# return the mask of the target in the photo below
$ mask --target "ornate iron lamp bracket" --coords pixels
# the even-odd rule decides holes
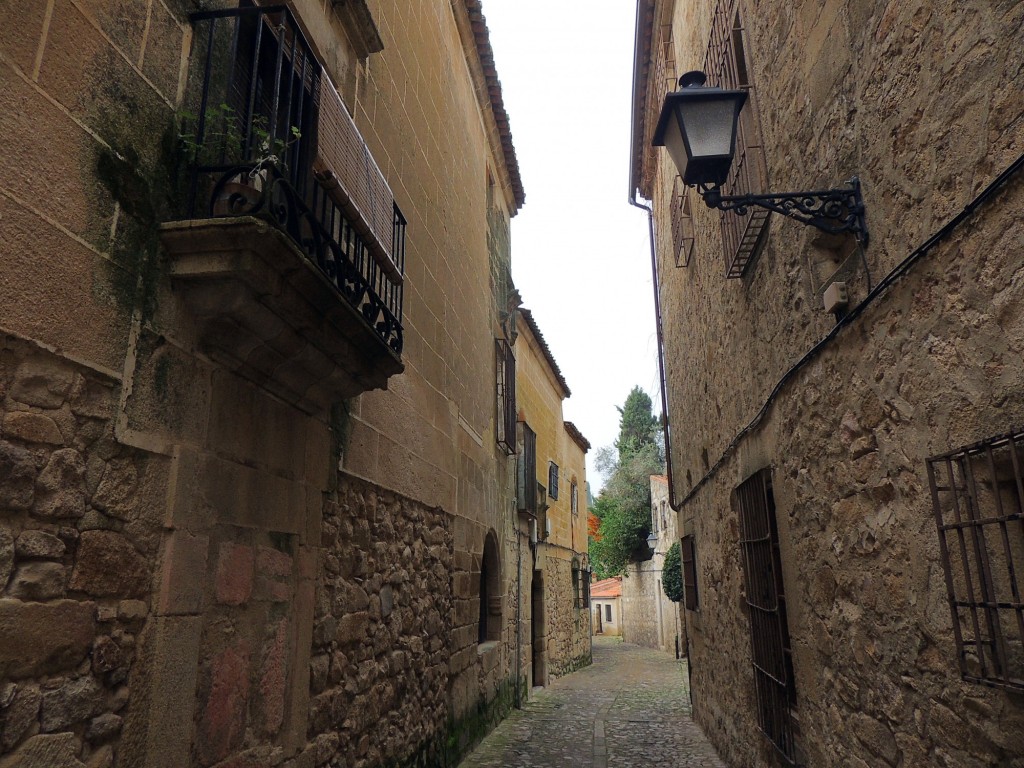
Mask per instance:
[[[758,206],[815,227],[830,234],[853,233],[863,246],[867,246],[869,235],[866,224],[864,203],[861,195],[859,178],[853,177],[847,182],[848,186],[844,188],[814,191],[770,194],[752,194],[736,196],[722,196],[719,187],[697,186],[707,206],[725,211],[732,210],[743,217],[751,206]]]

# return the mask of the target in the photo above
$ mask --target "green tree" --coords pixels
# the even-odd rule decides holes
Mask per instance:
[[[597,467],[608,480],[594,506],[594,513],[600,519],[599,537],[592,538],[590,544],[591,559],[597,578],[606,578],[624,573],[629,561],[647,558],[649,554],[646,538],[650,531],[650,475],[663,472],[662,450],[658,438],[658,420],[651,412],[651,399],[636,386],[620,411],[620,434],[613,447],[604,447],[597,453]]]
[[[646,445],[658,446],[660,453],[660,438],[659,421],[652,411],[653,404],[651,399],[639,386],[635,386],[628,395],[623,407],[616,406],[620,414],[620,432],[615,444],[620,461],[626,456],[639,450]]]
[[[682,600],[684,591],[681,568],[681,555],[679,542],[675,541],[665,555],[662,572],[662,584],[664,592],[671,601],[677,603]]]

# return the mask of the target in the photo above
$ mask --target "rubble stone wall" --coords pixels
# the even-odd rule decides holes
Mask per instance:
[[[336,498],[326,504],[323,525],[322,552],[317,574],[311,679],[312,699],[308,734],[310,741],[322,745],[321,755],[343,754],[351,756],[350,766],[372,766],[397,763],[413,756],[440,757],[451,716],[447,699],[451,648],[453,539],[449,514],[343,475]]]
[[[110,767],[133,691],[131,677],[137,658],[138,639],[150,620],[155,558],[159,542],[159,519],[154,519],[154,464],[143,455],[115,440],[113,416],[121,388],[110,378],[29,343],[0,334],[0,754],[12,754],[17,765],[47,765],[55,768]]]
[[[683,500],[710,471],[710,478],[682,505],[678,530],[695,533],[701,610],[688,613],[695,717],[731,766],[775,766],[779,760],[758,730],[734,488],[754,473],[771,466],[795,670],[800,750],[808,766],[999,766],[1016,764],[1024,754],[1024,708],[1020,696],[961,680],[925,467],[926,458],[1008,431],[1024,422],[1024,221],[1024,183],[1018,176],[945,241],[912,266],[778,391],[764,417],[729,450],[730,443],[757,414],[787,370],[834,327],[837,319],[821,310],[821,292],[831,279],[846,281],[855,307],[883,277],[962,209],[1023,151],[1024,97],[1012,82],[1021,72],[1024,6],[881,2],[765,5],[741,2],[753,83],[759,90],[772,191],[829,187],[857,173],[863,185],[871,241],[863,256],[854,243],[829,241],[810,228],[773,216],[764,250],[743,280],[725,280],[718,214],[692,198],[697,247],[688,268],[676,268],[670,252],[669,191],[676,172],[662,152],[655,199],[676,500]],[[698,69],[705,58],[714,2],[674,4],[677,70]]]
[[[589,610],[584,607],[576,608],[572,580],[572,552],[550,548],[545,559],[545,574],[544,578],[548,639],[548,658],[547,667],[550,680],[560,677],[590,664],[591,659]]]

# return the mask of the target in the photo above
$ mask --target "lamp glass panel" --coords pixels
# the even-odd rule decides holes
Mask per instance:
[[[730,155],[734,147],[733,137],[735,129],[736,103],[731,97],[721,99],[705,99],[681,101],[678,106],[678,118],[685,130],[691,157],[699,158]]]
[[[688,163],[688,157],[684,140],[681,131],[677,115],[673,115],[672,119],[668,120],[664,136],[664,144],[668,151],[680,175],[685,177],[685,173]]]

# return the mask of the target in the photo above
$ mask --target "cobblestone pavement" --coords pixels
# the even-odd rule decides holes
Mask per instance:
[[[522,710],[515,710],[460,764],[460,768],[632,768],[642,766],[673,766],[681,768],[725,768],[714,750],[691,719],[685,662],[676,661],[671,655],[619,642],[616,638],[595,638],[592,666],[552,682],[548,688],[536,692]]]

